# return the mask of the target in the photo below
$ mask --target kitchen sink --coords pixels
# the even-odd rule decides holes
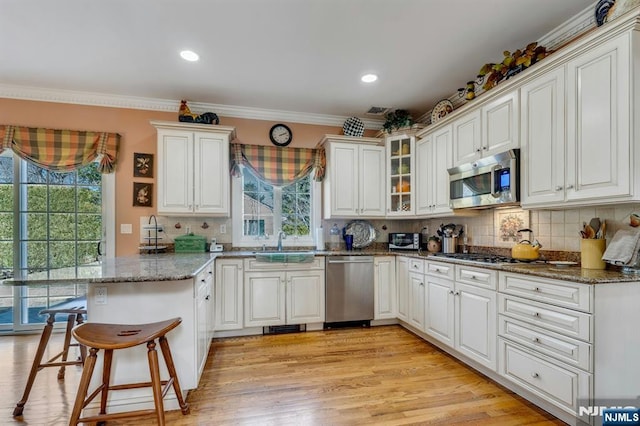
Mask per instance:
[[[310,263],[313,261],[315,254],[311,251],[256,251],[255,254],[256,260],[261,262],[276,263]]]

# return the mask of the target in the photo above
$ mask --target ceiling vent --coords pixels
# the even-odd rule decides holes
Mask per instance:
[[[383,116],[391,109],[388,107],[381,107],[373,106],[365,113],[369,115],[379,116]]]

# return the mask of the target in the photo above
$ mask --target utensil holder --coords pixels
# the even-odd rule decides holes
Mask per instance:
[[[444,237],[442,247],[443,253],[456,253],[457,239],[457,237]]]
[[[606,263],[602,259],[606,246],[606,241],[603,237],[602,239],[581,239],[581,267],[587,269],[593,269],[602,270],[606,268]]]

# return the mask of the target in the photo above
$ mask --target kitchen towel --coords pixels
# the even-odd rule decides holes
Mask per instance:
[[[603,254],[602,259],[610,263],[618,265],[635,265],[638,258],[638,252],[640,249],[640,230],[632,229],[621,229],[617,231]]]

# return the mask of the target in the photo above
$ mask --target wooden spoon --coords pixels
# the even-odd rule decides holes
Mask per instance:
[[[600,230],[600,238],[602,239],[606,238],[606,220],[603,220]]]
[[[592,218],[589,224],[594,231],[594,234],[597,235],[601,225],[600,219],[598,218]]]
[[[586,236],[586,238],[592,239],[595,238],[595,230],[589,225],[585,225],[584,230],[584,232]]]

